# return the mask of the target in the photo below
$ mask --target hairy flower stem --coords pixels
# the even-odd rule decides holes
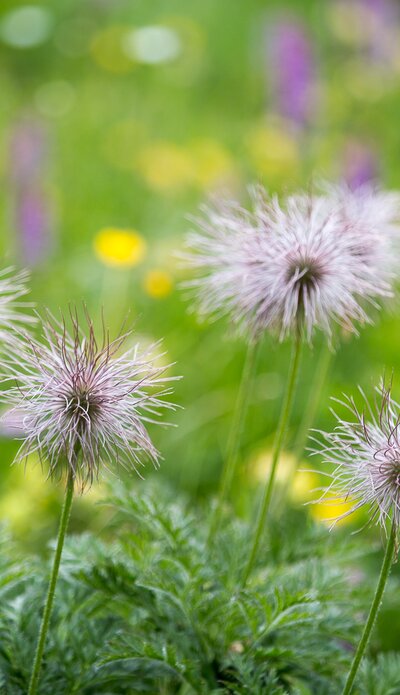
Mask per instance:
[[[369,641],[370,636],[373,629],[382,598],[393,560],[396,548],[396,542],[397,528],[395,516],[393,516],[392,524],[389,538],[388,539],[384,558],[378,583],[370,610],[358,647],[354,656],[352,664],[342,695],[350,695],[363,656]]]
[[[37,691],[45,644],[51,616],[56,586],[64,542],[70,514],[73,497],[74,487],[74,478],[72,472],[69,472],[63,507],[61,513],[57,543],[50,580],[39,635],[28,692],[28,695],[36,695]]]
[[[269,509],[273,489],[278,465],[281,452],[287,431],[288,424],[292,408],[300,362],[301,351],[302,343],[300,329],[294,340],[285,396],[283,401],[281,413],[275,440],[271,469],[269,477],[265,487],[258,517],[252,546],[247,565],[242,580],[242,587],[246,584],[254,565]]]
[[[257,358],[259,342],[254,341],[250,341],[248,346],[243,368],[240,386],[237,398],[228,441],[226,457],[221,479],[217,502],[211,521],[208,540],[211,542],[219,527],[224,503],[229,496],[237,468],[239,457],[239,450],[246,417],[251,389],[251,384],[254,374]]]

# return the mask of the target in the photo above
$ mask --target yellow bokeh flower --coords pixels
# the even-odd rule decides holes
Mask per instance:
[[[100,67],[109,72],[120,74],[128,73],[134,66],[134,61],[128,56],[124,50],[124,38],[126,34],[126,27],[117,25],[110,26],[96,34],[92,40],[90,46],[90,51],[93,59]]]
[[[256,170],[259,175],[274,179],[279,179],[288,175],[292,176],[298,172],[299,164],[299,155],[297,143],[294,137],[284,127],[276,125],[265,125],[257,127],[250,132],[247,137],[247,147],[250,158]]]
[[[37,519],[45,517],[50,499],[55,493],[54,489],[49,483],[40,465],[34,465],[38,461],[32,460],[28,466],[19,465],[12,468],[6,489],[0,500],[0,517],[6,519],[12,528],[19,533],[30,530],[33,516]]]
[[[168,272],[160,270],[151,270],[146,275],[144,281],[144,290],[150,297],[157,298],[163,298],[167,296],[172,292],[173,286],[173,281],[171,276]]]
[[[255,480],[261,482],[265,482],[269,477],[271,470],[273,451],[271,450],[264,450],[257,453],[250,463],[250,469]],[[276,471],[276,480],[278,484],[286,485],[296,464],[296,460],[293,455],[287,452],[282,452],[277,470]]]
[[[322,522],[330,526],[333,524],[334,520],[350,511],[353,505],[352,501],[349,499],[338,499],[332,500],[326,499],[310,506],[310,514],[315,521]],[[355,514],[349,514],[337,522],[337,525],[342,525],[352,523],[355,517]]]
[[[309,471],[304,471],[298,470],[295,475],[292,481],[290,491],[290,496],[293,501],[299,503],[305,503],[311,500],[313,491],[319,486],[319,479],[316,473]]]
[[[373,31],[376,31],[378,19],[373,10],[368,8],[368,3],[342,2],[331,3],[328,9],[329,24],[332,32],[342,42],[359,49],[363,47],[367,47],[369,42],[373,39]]]
[[[397,87],[397,81],[392,79],[388,71],[383,72],[379,66],[371,66],[367,71],[361,61],[357,60],[348,61],[340,86],[343,92],[348,94],[360,100],[371,103],[376,102],[381,99],[390,90]]]
[[[195,172],[192,158],[186,149],[173,143],[165,141],[151,143],[142,149],[137,159],[137,168],[139,172],[143,177],[150,188],[166,193],[180,191],[193,183]]]
[[[193,141],[189,146],[194,162],[194,172],[196,184],[203,188],[208,188],[223,183],[234,175],[234,165],[230,152],[218,142],[214,140],[205,138]]]
[[[94,240],[94,247],[97,257],[106,265],[116,267],[123,267],[128,268],[133,267],[140,263],[144,258],[146,253],[146,243],[143,237],[134,230],[114,228],[104,228],[98,232]]]

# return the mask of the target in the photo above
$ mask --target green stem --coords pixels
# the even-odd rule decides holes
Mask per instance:
[[[333,353],[329,346],[329,344],[325,341],[321,349],[311,386],[310,393],[307,404],[299,429],[294,448],[294,454],[296,462],[300,461],[303,455],[306,445],[309,432],[315,421],[317,411],[321,398],[322,393],[327,377]]]
[[[48,590],[39,635],[33,666],[29,687],[28,695],[35,695],[37,691],[45,644],[51,615],[62,552],[72,504],[74,488],[74,478],[72,473],[69,473],[63,506],[60,519],[58,538]]]
[[[350,669],[342,695],[348,695],[351,693],[358,669],[367,646],[375,622],[391,567],[396,547],[396,541],[397,529],[394,515],[393,517],[392,524],[378,583],[374,597],[366,623]]]
[[[242,581],[242,586],[244,587],[253,568],[255,560],[258,550],[270,504],[278,464],[287,429],[287,427],[292,408],[300,362],[301,348],[302,344],[300,330],[299,330],[294,341],[288,379],[275,441],[270,475],[265,487],[262,501],[257,521],[255,534],[249,558]]]
[[[225,502],[229,495],[236,472],[239,458],[239,449],[245,422],[251,388],[251,384],[254,374],[258,351],[259,342],[251,341],[248,346],[243,368],[240,386],[237,398],[227,446],[227,451],[224,468],[222,473],[219,491],[216,506],[211,521],[208,541],[211,542],[220,524],[223,507]]]

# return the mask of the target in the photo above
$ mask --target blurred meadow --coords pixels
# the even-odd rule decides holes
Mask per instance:
[[[66,0],[28,4],[3,0],[0,9],[0,41],[1,253],[5,264],[31,268],[31,301],[67,314],[70,305],[85,303],[100,328],[102,310],[112,335],[119,331],[126,316],[143,344],[162,338],[173,375],[182,375],[173,399],[183,408],[170,416],[175,428],[158,428],[153,437],[164,458],[159,473],[147,466],[145,478],[155,476],[207,507],[217,487],[246,349],[245,341],[236,337],[224,321],[200,325],[179,285],[188,276],[176,259],[192,217],[210,196],[234,197],[247,204],[249,184],[260,182],[272,193],[311,188],[318,179],[346,180],[353,189],[373,178],[388,188],[400,188],[400,128],[400,9],[395,0],[321,0],[266,2],[259,0],[152,0]],[[252,512],[260,482],[265,480],[287,367],[289,345],[265,336],[261,349],[242,440],[240,477],[235,482],[237,512]],[[399,390],[400,345],[399,308],[392,301],[358,337],[346,335],[332,362],[330,374],[322,390],[315,426],[332,428],[329,397],[354,392],[359,382],[369,395],[381,374],[395,372],[395,392]],[[0,473],[0,517],[8,522],[18,543],[34,548],[54,533],[61,491],[45,480],[39,465],[9,466],[19,446],[2,427]],[[318,338],[313,348],[304,348],[304,363],[291,426],[289,449],[295,446],[297,430],[309,396],[320,345]],[[292,481],[293,454],[288,450],[283,458],[281,487],[291,485],[289,496],[294,507],[310,499],[319,481],[315,474],[301,473]],[[96,505],[103,488],[97,485],[73,507],[72,530],[102,529],[105,512]],[[333,512],[318,505],[306,508],[320,523]],[[135,478],[131,483],[139,496],[143,483]]]

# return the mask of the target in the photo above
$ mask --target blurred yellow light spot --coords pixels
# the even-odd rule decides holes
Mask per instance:
[[[0,502],[0,517],[6,519],[14,529],[21,531],[31,529],[32,518],[37,516],[44,512],[48,501],[54,491],[46,480],[46,475],[42,470],[40,465],[34,465],[34,461],[25,467],[23,465],[15,466],[11,472],[7,487],[5,492],[2,496]]]
[[[357,60],[347,63],[341,86],[346,91],[358,99],[368,102],[375,102],[381,99],[389,90],[393,88],[397,89],[397,80],[392,80],[389,71],[383,72],[379,66],[373,67],[369,67],[367,71],[364,65]]]
[[[149,296],[155,298],[163,298],[167,296],[171,293],[173,286],[173,281],[171,275],[165,271],[159,270],[152,270],[146,274],[144,282],[144,289]]]
[[[106,228],[99,231],[94,240],[94,245],[95,251],[99,259],[105,264],[111,266],[125,267],[127,268],[132,267],[138,264],[144,259],[146,251],[146,243],[142,236],[133,230],[129,230],[113,228]]]
[[[247,135],[247,146],[249,155],[255,168],[260,175],[274,178],[280,178],[289,174],[297,173],[299,162],[299,158],[298,147],[296,141],[292,135],[282,127],[274,126],[261,126],[256,128]]]
[[[336,37],[343,42],[354,48],[368,47],[368,44],[373,41],[378,34],[385,31],[385,26],[384,22],[373,8],[369,8],[365,2],[352,3],[347,0],[341,0],[341,2],[332,3],[328,9],[331,30]]]
[[[104,480],[100,478],[95,481],[93,485],[85,490],[85,494],[83,499],[88,500],[95,503],[100,501],[107,497],[107,485]]]
[[[317,474],[310,471],[304,471],[298,470],[293,479],[290,492],[291,499],[296,502],[303,503],[310,501],[314,490],[319,487],[319,479]]]
[[[208,188],[223,183],[234,174],[234,166],[232,158],[230,154],[221,144],[214,140],[210,139],[200,139],[192,142],[189,147],[193,157],[195,166],[194,168],[196,183],[201,187]]]
[[[335,519],[350,511],[353,505],[352,501],[347,499],[340,500],[342,499],[329,500],[327,499],[312,505],[310,505],[310,513],[314,520],[325,523],[330,526],[331,526]],[[336,525],[344,525],[354,522],[355,514],[349,514],[349,515],[338,521]]]
[[[128,56],[124,50],[124,40],[126,33],[126,27],[115,25],[107,28],[97,33],[92,40],[90,46],[90,52],[95,62],[103,69],[110,72],[123,74],[129,72],[134,66],[132,58]]]
[[[193,183],[194,173],[195,175],[193,162],[189,152],[184,148],[172,143],[163,141],[151,144],[142,149],[137,160],[137,168],[149,186],[157,191],[168,192],[180,191]]]
[[[249,467],[252,469],[254,478],[258,481],[264,482],[268,479],[271,469],[273,452],[271,450],[259,452],[254,459]],[[296,460],[295,457],[287,452],[282,452],[276,472],[276,481],[281,484],[286,484],[296,464]]]

